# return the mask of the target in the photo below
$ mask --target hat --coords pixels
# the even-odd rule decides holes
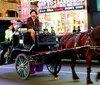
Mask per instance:
[[[37,11],[33,9],[33,10],[30,11],[30,15],[33,11],[34,12],[37,14]]]

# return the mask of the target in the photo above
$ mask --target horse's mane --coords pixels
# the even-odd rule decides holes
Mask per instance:
[[[90,35],[90,38],[95,41],[100,42],[100,26],[98,26],[94,27],[95,28],[91,31]]]

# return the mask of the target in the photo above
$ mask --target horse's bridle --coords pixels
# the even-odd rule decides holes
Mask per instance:
[[[94,45],[94,42],[97,44],[99,43],[100,45],[100,42],[97,42],[94,40],[93,39],[91,34],[93,30],[94,29],[90,30],[90,32],[88,32],[88,37],[86,43],[87,44],[89,45],[90,43],[90,45],[89,49],[94,50],[95,53],[99,55],[100,55],[99,51],[98,53],[97,51],[98,47],[100,50],[100,46]]]

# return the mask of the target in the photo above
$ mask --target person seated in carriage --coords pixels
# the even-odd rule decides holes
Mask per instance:
[[[8,28],[5,32],[5,41],[11,41],[11,38],[13,34],[13,27],[11,23],[9,23],[8,26]]]
[[[47,28],[46,28],[44,29],[43,30],[44,35],[45,34],[49,34],[49,32]]]
[[[26,27],[27,25],[28,31],[29,31],[31,36],[34,42],[35,38],[35,31],[40,31],[38,30],[39,26],[39,20],[37,16],[37,12],[35,10],[31,10],[30,15],[29,19],[28,17],[27,20]]]
[[[10,22],[8,25],[8,29],[6,30],[5,31],[5,39],[6,45],[7,43],[9,44],[5,47],[8,47],[11,43],[13,32],[13,26]],[[7,49],[7,51],[4,56],[7,57],[9,53],[9,49]]]

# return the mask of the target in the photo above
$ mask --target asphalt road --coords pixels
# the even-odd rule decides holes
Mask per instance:
[[[76,71],[78,75],[79,76],[81,81],[79,82],[74,82],[72,79],[71,70],[69,65],[68,64],[64,64],[62,67],[60,72],[59,73],[59,77],[60,79],[56,81],[54,80],[52,75],[50,74],[46,68],[46,66],[44,66],[44,68],[43,72],[37,73],[36,73],[28,78],[28,80],[23,80],[19,79],[18,75],[15,73],[15,69],[14,64],[8,64],[10,65],[6,65],[0,66],[0,85],[74,85],[72,84],[77,85],[86,85],[86,69],[85,64],[77,64],[76,67]],[[98,65],[92,65],[92,67],[91,78],[94,83],[94,85],[100,85],[100,81],[98,82],[95,81],[95,76],[97,71],[100,71],[100,66]]]

